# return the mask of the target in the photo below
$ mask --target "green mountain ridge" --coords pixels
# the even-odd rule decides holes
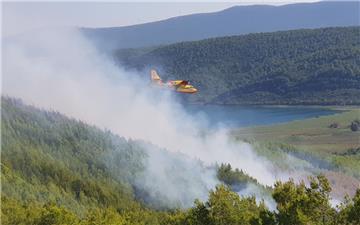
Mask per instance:
[[[330,105],[360,105],[360,27],[336,27],[334,28],[308,29],[262,33],[206,39],[201,41],[183,42],[169,45],[140,49],[119,49],[114,54],[115,61],[127,69],[135,69],[147,76],[149,68],[153,67],[159,69],[160,75],[165,79],[181,79],[190,80],[200,91],[196,94],[191,96],[187,99],[193,103],[220,104],[307,104]]]

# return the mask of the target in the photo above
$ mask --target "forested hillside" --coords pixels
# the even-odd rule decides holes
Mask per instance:
[[[143,72],[143,76],[147,79],[149,67],[157,68],[164,79],[183,79],[190,80],[194,86],[198,87],[199,92],[188,99],[192,102],[222,104],[325,104],[360,104],[360,27],[340,27],[338,28],[306,29],[268,33],[263,33],[216,38],[190,42],[185,42],[164,46],[142,49],[126,49],[118,50],[115,54],[115,58],[119,64],[129,69],[136,69]]]
[[[218,225],[241,224],[288,224],[289,220],[293,224],[358,224],[360,220],[358,212],[360,208],[360,189],[352,199],[348,199],[337,211],[329,206],[330,185],[326,178],[320,175],[312,180],[309,188],[302,183],[296,184],[292,181],[283,183],[278,181],[274,187],[263,189],[270,192],[276,202],[278,211],[270,211],[262,202],[256,203],[255,197],[240,197],[233,187],[248,183],[257,184],[256,180],[249,177],[242,171],[232,169],[230,165],[220,165],[217,169],[217,176],[224,183],[209,192],[208,201],[195,200],[194,206],[188,209],[159,207],[146,201],[146,189],[141,190],[134,183],[134,179],[142,173],[144,167],[143,160],[147,158],[148,152],[144,146],[150,146],[163,155],[167,152],[148,143],[124,139],[108,131],[104,131],[74,119],[70,119],[56,112],[50,112],[26,105],[19,100],[2,96],[1,141],[1,183],[2,187],[1,200],[1,224],[37,224],[41,225],[62,224],[167,224],[185,225],[195,224]],[[163,202],[159,193],[160,201],[153,201],[156,203]]]
[[[109,214],[113,218],[117,212],[121,212],[120,218],[126,218],[134,224],[145,222],[152,224],[159,224],[166,213],[154,209],[168,210],[174,207],[182,207],[180,203],[172,202],[159,192],[155,197],[149,194],[149,189],[142,186],[138,179],[143,179],[147,156],[155,153],[167,156],[168,152],[143,141],[127,140],[108,131],[104,131],[74,119],[70,119],[59,113],[47,111],[23,104],[21,100],[5,97],[1,97],[2,113],[1,128],[2,150],[1,155],[3,215],[2,221],[6,224],[18,224],[13,221],[25,220],[26,215],[18,215],[18,218],[13,218],[12,211],[38,209],[35,213],[40,213],[42,205],[53,213],[67,213],[61,216],[66,216],[70,213],[75,218],[84,218],[90,213],[99,213],[95,215]],[[172,169],[174,163],[180,165],[181,160],[186,160],[188,166],[191,160],[174,154],[169,159],[172,163],[169,168],[165,168],[168,173],[180,172]],[[258,185],[256,180],[241,172],[238,176],[236,183],[244,185],[248,182]],[[232,171],[221,172],[220,180]],[[187,190],[189,184],[179,181],[179,185],[186,185],[182,189]],[[186,183],[192,179],[183,178]],[[171,177],[178,178],[179,174],[175,174]],[[62,205],[62,211],[56,207]]]
[[[138,148],[136,142],[127,141],[108,132],[104,132],[74,119],[69,119],[58,113],[40,110],[33,107],[24,105],[21,100],[2,98],[2,153],[2,160],[1,164],[2,174],[2,198],[6,200],[2,206],[6,209],[6,202],[18,201],[19,206],[31,204],[39,205],[51,202],[62,206],[76,215],[83,215],[92,208],[97,209],[111,207],[118,210],[136,213],[140,211],[146,213],[146,209],[134,200],[134,194],[129,182],[131,178],[131,173],[135,173],[139,168],[144,152]],[[121,170],[120,179],[115,179],[105,163],[104,158],[110,150],[116,151],[119,157],[128,159],[119,165],[126,169]],[[12,221],[10,213],[7,220]]]

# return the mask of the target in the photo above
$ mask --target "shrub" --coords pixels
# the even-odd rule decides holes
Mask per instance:
[[[359,120],[355,120],[351,123],[350,127],[353,132],[354,130],[354,132],[359,130],[360,125],[360,121]]]
[[[339,124],[336,122],[332,123],[329,125],[329,128],[339,128]]]

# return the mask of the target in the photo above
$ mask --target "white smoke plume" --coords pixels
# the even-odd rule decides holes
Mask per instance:
[[[274,199],[267,193],[266,193],[257,186],[253,184],[249,183],[250,184],[246,184],[245,188],[241,189],[238,193],[240,195],[246,197],[250,197],[255,196],[258,204],[260,200],[264,201],[265,205],[271,210],[273,211],[276,210],[276,203]]]
[[[255,154],[249,144],[230,141],[226,129],[207,131],[207,127],[193,116],[186,113],[182,105],[178,104],[170,94],[166,93],[159,94],[148,88],[148,73],[138,74],[121,69],[105,56],[98,53],[94,47],[74,29],[66,30],[52,30],[35,33],[3,41],[3,94],[21,98],[28,103],[48,109],[56,110],[67,115],[111,131],[127,138],[146,140],[171,152],[179,153],[196,160],[201,160],[205,165],[212,165],[216,163],[229,163],[235,168],[241,169],[258,180],[260,184],[271,185],[278,179],[288,179],[287,173],[274,173],[275,169],[271,162]],[[200,167],[192,164],[172,165],[179,169],[179,173],[185,171],[189,176],[182,177],[182,185],[166,171],[167,165],[178,162],[165,155],[151,154],[146,168],[149,174],[142,184],[149,189],[151,193],[162,193],[188,207],[188,198],[205,198],[209,189],[214,187],[218,182],[214,171],[204,170]],[[184,189],[184,184],[193,189],[190,196]]]

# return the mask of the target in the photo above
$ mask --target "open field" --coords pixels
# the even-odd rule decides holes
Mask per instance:
[[[232,131],[232,135],[237,139],[248,140],[256,140],[256,142],[261,142],[284,143],[292,145],[299,149],[307,151],[322,153],[342,153],[353,148],[355,149],[360,147],[360,131],[355,132],[351,131],[350,126],[352,121],[360,119],[360,108],[352,108],[348,110],[334,115],[316,118],[269,126],[262,126],[237,129]],[[338,128],[332,128],[329,127],[332,123],[338,123]]]

